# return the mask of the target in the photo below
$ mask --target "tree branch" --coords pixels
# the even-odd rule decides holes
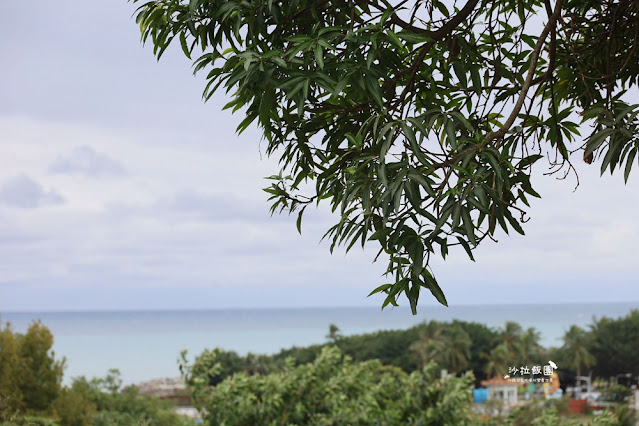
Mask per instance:
[[[530,65],[528,71],[527,77],[522,88],[514,108],[510,115],[502,127],[498,130],[489,134],[484,143],[484,147],[494,140],[501,140],[511,127],[520,111],[526,98],[528,91],[533,82],[533,78],[539,57],[541,51],[545,40],[549,33],[554,29],[561,12],[563,0],[558,0],[553,13],[550,17],[540,36],[532,53]]]
[[[392,14],[390,18],[391,22],[406,30],[409,30],[415,33],[430,36],[435,42],[443,39],[447,36],[460,24],[469,16],[476,6],[479,0],[469,0],[463,8],[454,16],[436,31],[432,31],[421,28],[404,21],[395,13]],[[381,1],[389,8],[393,8],[395,7],[386,0]]]

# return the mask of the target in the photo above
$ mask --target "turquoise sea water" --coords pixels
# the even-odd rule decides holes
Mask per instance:
[[[345,336],[385,329],[403,329],[431,319],[446,321],[454,319],[480,322],[496,328],[501,327],[508,320],[516,321],[525,327],[534,327],[541,332],[543,346],[560,346],[563,333],[573,324],[585,327],[592,323],[593,318],[625,316],[631,309],[639,309],[639,302],[610,304],[495,305],[442,307],[438,306],[421,306],[418,315],[413,316],[408,309],[347,308],[271,309],[166,311],[72,312],[0,313],[0,320],[11,323],[15,331],[24,332],[32,321],[39,319],[54,333],[56,357],[66,356],[65,382],[69,384],[70,378],[83,375],[89,377],[104,376],[109,368],[120,369],[125,384],[140,382],[154,378],[179,376],[177,361],[181,349],[187,349],[193,357],[206,348],[219,347],[241,353],[273,353],[285,348],[325,342],[330,322],[336,324]]]

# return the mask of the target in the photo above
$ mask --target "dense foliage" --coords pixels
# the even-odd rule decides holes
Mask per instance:
[[[71,386],[62,387],[64,360],[56,360],[52,350],[53,336],[49,329],[39,322],[34,322],[24,334],[14,332],[9,325],[0,329],[0,426],[21,425],[58,426],[123,426],[151,424],[161,426],[172,426],[193,424],[177,415],[170,404],[153,398],[138,395],[136,388],[123,389],[117,370],[112,370],[106,377],[89,380],[82,378],[76,378]]]
[[[404,425],[409,424],[432,425],[499,425],[514,426],[537,425],[558,426],[562,425],[583,426],[587,425],[634,426],[638,416],[623,403],[594,417],[571,417],[567,412],[568,400],[532,401],[514,408],[507,414],[494,414],[492,408],[502,408],[501,401],[495,401],[498,405],[471,405],[472,375],[439,377],[437,366],[433,363],[409,374],[395,367],[385,366],[377,360],[358,362],[345,355],[336,346],[324,346],[313,362],[298,365],[293,358],[288,358],[282,371],[267,374],[249,375],[242,372],[234,374],[212,385],[209,378],[216,377],[223,367],[216,359],[217,351],[208,351],[192,365],[183,362],[182,369],[192,388],[194,402],[203,415],[206,423],[212,425],[269,425],[282,424],[305,425],[309,424],[328,425],[354,424],[361,425]],[[622,388],[612,387],[612,395],[618,395]],[[623,386],[626,395],[629,390]]]
[[[4,400],[4,404],[20,411],[29,412],[38,412],[47,409],[60,393],[64,364],[65,360],[56,360],[55,355],[51,349],[53,344],[53,336],[49,330],[39,322],[34,322],[28,329],[25,334],[14,333],[9,325],[3,326],[0,322],[0,399]]]
[[[601,377],[605,377],[628,373],[633,377],[639,375],[639,310],[633,310],[628,316],[619,319],[601,318],[592,325],[588,341],[588,349],[595,359],[594,368],[595,374]]]
[[[379,360],[385,365],[397,367],[408,373],[419,370],[431,361],[436,361],[440,367],[445,368],[452,372],[462,372],[466,369],[457,369],[450,365],[446,359],[437,357],[427,359],[418,355],[416,348],[425,337],[429,327],[441,330],[446,334],[449,328],[460,328],[466,332],[470,339],[469,353],[464,355],[468,369],[474,372],[477,384],[487,377],[484,370],[488,360],[487,354],[500,340],[500,332],[478,323],[455,320],[451,323],[447,323],[432,321],[428,324],[420,324],[404,330],[385,330],[358,335],[339,337],[335,339],[330,338],[330,345],[334,345],[355,361]],[[202,364],[202,369],[210,368],[212,358],[219,366],[209,379],[209,384],[216,384],[236,373],[242,372],[248,374],[265,374],[282,371],[287,358],[292,358],[297,366],[313,362],[328,343],[285,349],[273,355],[260,355],[250,354],[242,356],[233,351],[226,351],[219,348],[204,351],[197,359],[196,364]]]
[[[336,346],[343,353],[355,361],[379,360],[384,365],[397,367],[408,373],[418,371],[432,361],[436,362],[439,368],[458,374],[468,370],[473,372],[477,386],[485,379],[507,374],[509,367],[545,362],[549,359],[555,360],[560,367],[560,375],[562,384],[573,384],[576,376],[593,372],[594,376],[608,380],[610,376],[630,374],[634,377],[633,362],[625,364],[617,360],[639,359],[638,345],[633,343],[639,334],[638,310],[633,310],[626,316],[618,319],[604,318],[594,321],[588,331],[573,325],[564,335],[562,347],[545,348],[540,345],[540,334],[533,328],[525,329],[515,322],[507,321],[502,328],[494,329],[480,323],[455,320],[451,322],[429,321],[404,330],[387,330],[351,336],[328,337],[328,343],[285,349],[273,355],[249,354],[245,356],[218,348],[204,351],[196,360],[195,364],[200,371],[209,371],[208,384],[215,385],[237,373],[244,373],[248,375],[278,373],[286,369],[286,360],[291,357],[295,365],[312,364],[326,346]],[[616,339],[627,339],[627,344],[612,344]],[[335,325],[334,332],[340,332]],[[599,329],[603,324],[605,332]],[[619,382],[628,385],[627,380]],[[608,340],[604,341],[602,332]]]
[[[592,419],[594,424],[626,425],[636,423],[636,415],[625,407],[624,401],[630,393],[627,380],[615,380],[632,370],[632,364],[618,364],[617,359],[638,359],[637,345],[616,345],[614,355],[604,351],[604,359],[598,355],[602,344],[623,338],[632,343],[639,334],[638,310],[618,319],[603,318],[594,321],[589,330],[572,327],[565,333],[563,347],[546,349],[538,345],[539,333],[508,321],[499,329],[462,321],[423,323],[406,330],[385,331],[355,336],[344,336],[336,325],[329,326],[328,344],[284,350],[274,355],[242,355],[219,349],[205,351],[190,365],[184,355],[181,369],[191,386],[193,400],[209,424],[473,424],[534,425],[583,424],[583,419],[566,419],[564,402],[558,401],[551,406],[537,401],[517,408],[504,417],[493,418],[492,406],[470,408],[473,373],[482,378],[504,375],[509,366],[527,364],[551,358],[559,363],[561,384],[571,383],[580,368],[594,369],[595,377],[616,378],[607,388],[598,383],[605,399],[618,404],[614,416],[607,412]],[[124,388],[116,370],[103,378],[89,380],[78,377],[68,388],[60,385],[63,361],[56,361],[50,350],[53,338],[48,328],[35,322],[23,336],[7,326],[0,333],[0,425],[129,425],[133,424],[184,425],[193,423],[176,415],[168,403],[139,395],[136,388]],[[440,378],[441,368],[453,374]]]
[[[106,377],[89,380],[82,377],[74,380],[72,386],[64,389],[62,395],[53,403],[53,414],[59,421],[60,425],[76,425],[111,426],[148,425],[169,426],[192,425],[192,422],[176,414],[171,404],[167,401],[162,401],[152,397],[139,395],[136,387],[123,388],[118,370],[111,370]]]
[[[178,40],[186,56],[194,60],[195,71],[207,71],[206,100],[222,86],[232,97],[226,107],[246,114],[237,131],[243,131],[256,119],[267,142],[266,154],[279,156],[281,172],[271,177],[272,210],[298,211],[298,230],[306,206],[326,200],[340,219],[326,234],[333,247],[375,241],[388,256],[387,275],[391,280],[371,292],[386,294],[382,307],[395,303],[403,293],[415,312],[421,288],[427,288],[442,305],[448,303],[429,266],[432,256],[446,257],[453,246],[461,246],[472,259],[472,250],[482,241],[495,235],[498,229],[522,233],[530,197],[540,196],[532,187],[531,166],[547,154],[553,173],[574,171],[574,151],[587,163],[600,162],[601,171],[623,168],[626,181],[639,148],[639,105],[629,103],[639,82],[639,5],[636,1],[568,0],[470,0],[466,2],[431,0],[295,1],[157,0],[143,3],[137,16],[144,40],[151,40],[158,59],[174,39]]]
[[[214,386],[207,385],[208,372],[196,368],[189,370],[188,378],[193,390],[194,402],[205,414],[205,421],[210,424],[241,425],[268,425],[283,424],[316,425],[416,424],[425,425],[459,425],[468,424],[467,412],[472,400],[471,393],[472,375],[466,374],[459,378],[434,379],[435,373],[433,367],[407,374],[398,368],[384,366],[378,361],[355,362],[335,347],[325,347],[313,363],[296,366],[290,359],[282,372],[262,376],[237,374]]]

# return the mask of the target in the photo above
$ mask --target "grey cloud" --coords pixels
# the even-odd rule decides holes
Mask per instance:
[[[104,154],[99,153],[89,146],[77,146],[68,154],[59,156],[49,167],[49,172],[59,174],[81,174],[94,177],[111,176],[121,175],[125,173],[124,167],[116,160]]]
[[[46,190],[37,182],[25,175],[18,175],[7,180],[0,188],[0,203],[14,207],[29,209],[45,205],[52,205],[61,204],[65,202],[63,197],[53,190]]]
[[[253,202],[229,193],[203,193],[191,190],[181,190],[174,193],[172,197],[159,203],[161,207],[173,213],[190,217],[197,219],[209,221],[248,220],[268,220],[269,216],[268,205],[265,203]]]
[[[244,197],[237,193],[223,192],[208,193],[191,189],[176,190],[170,198],[158,201],[157,207],[163,211],[205,221],[231,221],[235,220],[268,223],[289,223],[294,228],[299,210],[289,214],[286,210],[281,213],[277,210],[271,215],[271,202],[264,197]],[[328,208],[316,208],[314,204],[304,213],[303,222],[306,226],[311,225],[326,226],[326,229],[334,224],[337,219]]]

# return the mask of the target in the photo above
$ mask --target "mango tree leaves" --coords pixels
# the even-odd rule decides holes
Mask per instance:
[[[384,295],[382,306],[397,305],[400,295],[406,296],[414,313],[423,287],[444,305],[448,303],[429,265],[432,257],[463,251],[472,259],[475,246],[499,230],[523,234],[524,215],[530,198],[539,196],[530,183],[531,166],[547,154],[553,167],[570,165],[571,152],[583,148],[586,162],[601,158],[601,170],[622,168],[627,181],[637,153],[638,106],[627,104],[628,91],[638,83],[638,3],[627,0],[612,4],[594,1],[558,0],[554,3],[537,0],[505,1],[469,0],[465,3],[361,1],[288,1],[156,0],[142,4],[137,15],[144,41],[151,41],[158,59],[175,38],[187,58],[193,58],[195,72],[206,72],[205,100],[222,88],[232,97],[226,107],[246,114],[238,129],[239,133],[256,121],[268,143],[266,153],[280,158],[281,171],[270,178],[271,211],[298,212],[296,226],[301,233],[304,207],[312,203],[327,202],[340,220],[324,234],[331,247],[379,244],[379,254],[388,258],[387,281],[370,293]],[[584,122],[595,126],[583,145],[570,148]],[[532,21],[533,14],[543,18],[542,26]]]

